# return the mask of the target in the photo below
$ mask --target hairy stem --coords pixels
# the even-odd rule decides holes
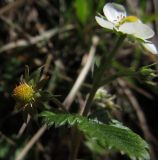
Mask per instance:
[[[111,61],[112,61],[114,57],[124,40],[126,36],[125,35],[121,36],[120,36],[115,46],[109,55],[107,56],[104,54],[101,60],[101,62],[100,66],[97,71],[95,75],[94,74],[93,85],[92,87],[88,98],[82,114],[83,116],[87,116],[87,115],[89,111],[94,97],[96,93],[96,92],[100,86],[100,85],[102,78],[103,74],[104,76],[104,71],[110,67],[111,65]],[[77,129],[76,127],[75,129],[76,131],[74,133],[76,132],[74,139],[75,139],[75,143],[73,145],[73,149],[69,160],[75,160],[77,156],[80,144],[81,136],[81,135]],[[107,83],[109,83],[108,80]]]
[[[103,74],[104,76],[104,71],[110,67],[111,66],[111,62],[113,59],[116,53],[123,42],[126,36],[124,35],[120,37],[119,38],[115,46],[111,52],[108,57],[104,54],[101,60],[101,63],[98,69],[98,70],[94,76],[93,84],[88,98],[86,103],[85,106],[84,110],[82,114],[83,116],[87,116],[88,113],[90,109],[92,102],[97,90],[100,86],[100,85],[102,78]],[[77,129],[76,127],[76,129],[75,140],[72,148],[73,148],[71,152],[70,159],[68,160],[75,160],[77,156],[80,144],[81,138],[82,137],[80,133]],[[109,83],[109,81],[106,82]]]
[[[116,45],[111,52],[107,58],[105,54],[104,54],[101,60],[101,62],[100,67],[99,67],[97,72],[94,77],[93,85],[91,89],[90,94],[87,100],[83,114],[84,116],[88,116],[87,115],[91,106],[92,102],[97,90],[100,86],[100,84],[103,74],[104,76],[104,71],[110,67],[111,66],[111,62],[113,59],[116,53],[124,40],[126,36],[124,35],[120,37],[119,38],[116,44]]]

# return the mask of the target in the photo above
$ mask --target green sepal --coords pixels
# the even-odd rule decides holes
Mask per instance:
[[[27,64],[25,67],[24,75],[24,79],[27,83],[29,80],[29,66]]]
[[[35,87],[36,90],[43,88],[47,83],[49,79],[48,77],[47,77],[43,79],[38,82],[37,83]]]
[[[29,77],[29,84],[33,85],[31,86],[36,86],[36,84],[40,81],[41,75],[42,70],[43,66],[39,68],[32,73]]]

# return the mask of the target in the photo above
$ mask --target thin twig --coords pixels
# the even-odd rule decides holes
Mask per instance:
[[[108,61],[105,61],[107,57],[104,54],[101,60],[100,65],[95,75],[94,76],[93,86],[92,86],[89,96],[86,101],[85,104],[85,105],[81,114],[81,115],[86,116],[88,115],[93,99],[98,88],[100,87],[101,79],[106,68],[107,69],[108,69],[113,58],[119,48],[126,37],[127,36],[121,36],[117,41],[117,42],[115,46],[111,52],[108,57]],[[75,160],[77,156],[80,144],[80,143],[82,136],[79,131],[78,131],[76,135],[75,135],[76,137],[74,142],[71,143],[74,143],[73,146],[71,154],[72,153],[70,156],[70,159],[68,160]]]
[[[8,137],[0,131],[1,140],[3,138],[10,144],[14,146],[16,145],[15,141],[14,141],[10,138]]]
[[[139,87],[138,87],[131,83],[126,81],[126,85],[130,88],[134,90],[140,94],[141,94],[147,98],[151,100],[155,99],[154,98],[152,95],[143,89]]]
[[[74,98],[79,88],[83,82],[88,72],[93,61],[93,59],[96,49],[97,44],[98,46],[99,40],[100,39],[94,37],[92,41],[92,45],[89,53],[89,57],[90,57],[88,61],[91,61],[88,63],[87,61],[87,63],[80,74],[73,88],[72,89],[70,96],[67,97],[71,100],[71,96],[73,101],[74,99]],[[69,160],[75,160],[77,156],[80,145],[81,139],[82,139],[82,135],[79,130],[78,130],[76,126],[72,131],[72,136],[73,134],[72,141],[71,150],[69,158]],[[85,107],[87,105],[84,105],[81,110],[81,107],[79,113],[81,116],[84,113]],[[68,104],[64,104],[68,106],[69,102],[68,100]],[[73,103],[70,101],[71,103],[69,104]]]
[[[38,45],[37,44],[42,42],[46,42],[51,38],[59,33],[66,32],[64,31],[72,30],[73,28],[73,26],[72,25],[68,25],[63,28],[54,28],[50,30],[44,32],[37,36],[33,37],[28,40],[26,40],[22,39],[15,42],[10,42],[12,43],[7,44],[0,48],[0,53],[14,49],[20,48],[27,47],[34,45]]]
[[[73,79],[63,74],[60,74],[59,72],[59,77],[64,80],[68,82],[72,82],[73,84]],[[82,84],[83,87],[90,89],[91,88],[91,84],[84,82]]]
[[[146,138],[151,140],[151,134],[147,124],[145,116],[142,110],[141,109],[141,108],[138,102],[134,96],[131,90],[129,88],[128,89],[126,84],[122,79],[118,78],[120,79],[117,79],[117,81],[122,88],[123,88],[124,94],[125,94],[132,105],[134,109],[136,112],[138,119],[140,123],[140,127],[141,126],[144,133],[144,135]]]
[[[20,153],[19,155],[18,153],[16,160],[23,160],[26,155],[28,152],[37,141],[43,134],[46,130],[47,129],[46,125],[45,125],[41,127],[34,135],[29,141],[26,145],[22,150]],[[66,112],[65,108],[58,100],[54,98],[53,100],[54,104],[55,102],[57,106],[62,108],[66,113],[67,111]]]
[[[43,134],[46,130],[47,128],[45,124],[44,126],[42,126],[30,140],[26,145],[22,151],[17,155],[16,160],[23,160],[26,155],[28,152],[37,141]]]
[[[28,33],[27,33],[17,24],[16,24],[10,19],[5,16],[1,15],[0,18],[2,20],[8,25],[16,31],[16,32],[21,33],[22,33],[25,38],[29,40],[31,37]]]
[[[64,105],[59,101],[57,101],[59,100],[53,97],[51,98],[54,103],[66,113],[69,113],[68,110],[66,110]]]
[[[70,110],[69,109],[76,95],[85,79],[90,69],[93,62],[94,56],[96,49],[96,47],[99,41],[98,37],[94,36],[96,37],[93,37],[93,43],[90,49],[89,54],[87,60],[87,62],[81,71],[78,77],[77,78],[77,79],[68,95],[67,96],[63,103],[66,108],[66,110]]]
[[[30,0],[15,0],[17,1],[12,1],[14,2],[10,3],[2,8],[0,10],[0,15],[2,15],[12,11],[20,7],[24,4],[26,4],[26,2],[32,1]]]
[[[27,119],[26,123],[23,123],[18,133],[17,138],[20,138],[21,136],[24,132],[27,126],[30,121],[31,118],[29,114],[27,115]]]
[[[119,84],[123,89],[124,93],[127,97],[129,101],[133,107],[135,111],[138,118],[139,124],[140,122],[140,127],[141,127],[145,137],[145,139],[149,141],[150,142],[155,142],[153,143],[158,144],[157,140],[156,139],[152,134],[153,133],[151,133],[149,128],[144,114],[142,110],[140,105],[134,96],[131,90],[129,89],[128,88],[125,83],[122,79],[117,79],[117,81]],[[151,152],[153,157],[155,157],[155,152],[154,154],[152,149],[150,150]]]
[[[86,102],[84,111],[83,112],[83,116],[87,116],[91,106],[93,99],[98,88],[100,87],[101,79],[104,74],[105,69],[109,69],[111,61],[113,60],[114,56],[120,47],[126,37],[126,35],[119,37],[115,46],[111,51],[112,52],[108,54],[108,57],[104,54],[101,59],[100,65],[95,75],[94,74],[93,85],[92,87],[89,95]]]
[[[41,75],[41,79],[43,79],[47,77],[47,74],[49,70],[49,68],[51,64],[53,58],[52,54],[48,54],[44,67],[42,77]]]
[[[46,126],[42,126],[35,134],[26,145],[22,150],[18,156],[17,156],[16,160],[21,160],[25,157],[28,152],[37,141],[42,135],[45,131],[46,130]],[[57,106],[58,104],[58,107],[64,108],[65,110],[65,106],[58,101],[54,101],[53,99],[54,104],[55,102]]]

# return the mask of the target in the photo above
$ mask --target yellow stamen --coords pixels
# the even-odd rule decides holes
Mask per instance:
[[[128,16],[124,18],[115,26],[118,27],[123,24],[127,22],[136,22],[140,20],[135,16]]]
[[[16,100],[20,102],[27,103],[31,102],[34,98],[34,94],[35,92],[32,87],[33,86],[31,86],[26,83],[23,83],[21,84],[14,89],[13,92],[13,96]]]

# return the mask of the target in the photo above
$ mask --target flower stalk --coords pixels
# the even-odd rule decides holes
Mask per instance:
[[[104,54],[101,60],[101,63],[98,69],[98,70],[94,76],[94,78],[93,85],[91,89],[90,94],[87,100],[83,114],[83,116],[87,116],[88,113],[92,103],[94,97],[96,92],[100,86],[100,85],[102,78],[103,74],[104,76],[104,71],[109,68],[114,57],[124,40],[126,36],[127,35],[124,35],[120,36],[115,46],[111,52],[108,56],[107,58],[105,54]],[[108,80],[107,83],[109,83]]]
[[[82,114],[83,116],[87,116],[88,114],[96,92],[100,86],[102,78],[104,74],[104,71],[110,67],[111,66],[111,62],[113,59],[118,50],[122,44],[124,40],[126,37],[126,35],[121,35],[118,40],[115,46],[109,55],[107,56],[104,54],[101,60],[101,63],[95,75],[94,74],[93,84],[88,98],[84,109]],[[75,160],[77,156],[81,140],[82,135],[81,134],[77,129],[76,127],[75,129],[75,136],[72,144],[73,144],[69,160]],[[110,78],[109,81],[107,81],[108,84],[110,80],[111,80]]]

